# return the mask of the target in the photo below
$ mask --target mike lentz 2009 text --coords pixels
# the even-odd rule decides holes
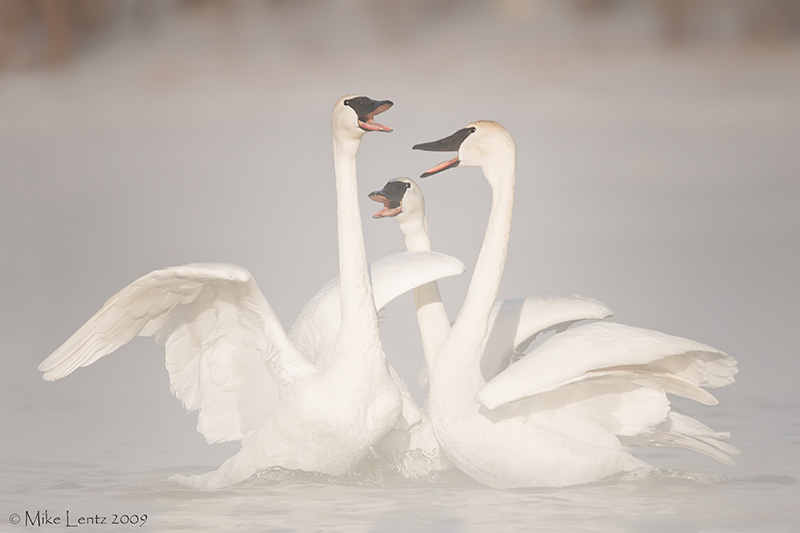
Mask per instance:
[[[23,517],[15,513],[8,518],[12,524],[27,527],[59,526],[72,528],[87,525],[128,525],[142,527],[148,520],[148,514],[121,514],[113,513],[106,515],[76,515],[68,510],[63,514],[53,514],[47,510],[34,512],[25,511]]]

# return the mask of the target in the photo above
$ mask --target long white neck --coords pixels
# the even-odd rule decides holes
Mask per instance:
[[[432,359],[440,349],[450,330],[450,322],[441,298],[437,282],[432,282],[420,286],[414,289],[414,295],[416,310],[425,359],[429,372]],[[415,217],[402,221],[399,225],[405,237],[407,251],[431,251],[431,246],[425,216]]]
[[[371,282],[368,273],[358,198],[356,167],[356,157],[360,143],[358,139],[340,138],[334,135],[333,147],[334,151],[336,183],[340,285],[341,325],[338,343],[340,358],[346,352],[354,357],[362,355],[364,350],[373,351],[375,347],[380,347],[377,318]]]
[[[515,172],[515,160],[511,157],[503,160],[495,160],[492,165],[485,165],[483,169],[488,181],[492,186],[492,205],[483,242],[465,300],[440,353],[436,356],[431,374],[431,384],[438,383],[461,383],[465,389],[463,393],[473,398],[477,390],[471,390],[485,382],[480,372],[480,358],[488,327],[489,314],[496,300],[506,260],[512,219]],[[464,379],[454,379],[455,372]]]

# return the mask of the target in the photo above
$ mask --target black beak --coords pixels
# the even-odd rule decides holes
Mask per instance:
[[[467,127],[459,130],[453,134],[440,140],[414,145],[412,149],[428,151],[446,152],[459,151],[461,145],[466,138],[476,130],[475,127]],[[458,166],[460,162],[460,158],[456,157],[455,158],[441,163],[421,174],[420,177],[424,178],[440,172],[444,170]]]
[[[440,140],[414,145],[412,149],[443,152],[448,151],[458,151],[462,143],[469,135],[475,131],[475,127],[467,127],[459,130],[453,134]]]
[[[384,205],[385,207],[372,216],[374,218],[390,217],[398,215],[402,210],[402,202],[406,191],[410,188],[411,184],[401,181],[390,181],[379,191],[375,191],[368,194],[369,198]]]
[[[389,181],[381,190],[373,192],[369,194],[369,198],[378,197],[382,197],[387,199],[390,203],[390,207],[397,207],[403,199],[405,192],[410,188],[410,184],[399,181]]]
[[[392,132],[391,128],[379,124],[374,121],[375,116],[387,110],[393,106],[393,102],[389,100],[374,100],[365,96],[358,96],[344,101],[344,105],[350,106],[355,111],[359,121],[359,126],[366,131],[375,131]]]

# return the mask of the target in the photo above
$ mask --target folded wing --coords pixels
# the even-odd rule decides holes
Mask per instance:
[[[738,369],[732,357],[705,344],[655,331],[607,322],[598,322],[574,327],[553,336],[504,370],[482,389],[477,398],[486,407],[521,416],[535,416],[537,421],[548,420],[561,432],[590,441],[611,433],[627,445],[670,446],[691,449],[729,464],[738,450],[727,442],[728,434],[714,431],[693,418],[672,410],[667,394],[675,394],[709,405],[717,404],[717,400],[706,388],[722,387],[733,382]]]
[[[592,298],[575,296],[570,297],[536,296],[531,297],[499,301],[494,306],[490,314],[488,332],[481,361],[481,370],[486,380],[490,380],[508,366],[514,355],[520,356],[538,334],[553,330],[561,331],[579,320],[600,320],[612,315],[612,311],[606,305]]]
[[[651,330],[607,322],[598,322],[571,328],[550,338],[520,360],[506,369],[488,383],[479,393],[478,401],[491,408],[532,395],[554,390],[567,384],[587,380],[639,380],[652,383],[660,382],[665,390],[689,397],[693,394],[704,403],[716,403],[715,398],[699,387],[716,388],[732,383],[738,370],[735,360],[725,353],[695,341]]]

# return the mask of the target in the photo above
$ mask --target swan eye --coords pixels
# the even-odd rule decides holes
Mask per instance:
[[[347,99],[345,101],[344,99],[343,105],[348,106],[350,105],[350,101],[351,100]]]
[[[476,127],[470,127],[470,132],[473,133],[476,131]]]

